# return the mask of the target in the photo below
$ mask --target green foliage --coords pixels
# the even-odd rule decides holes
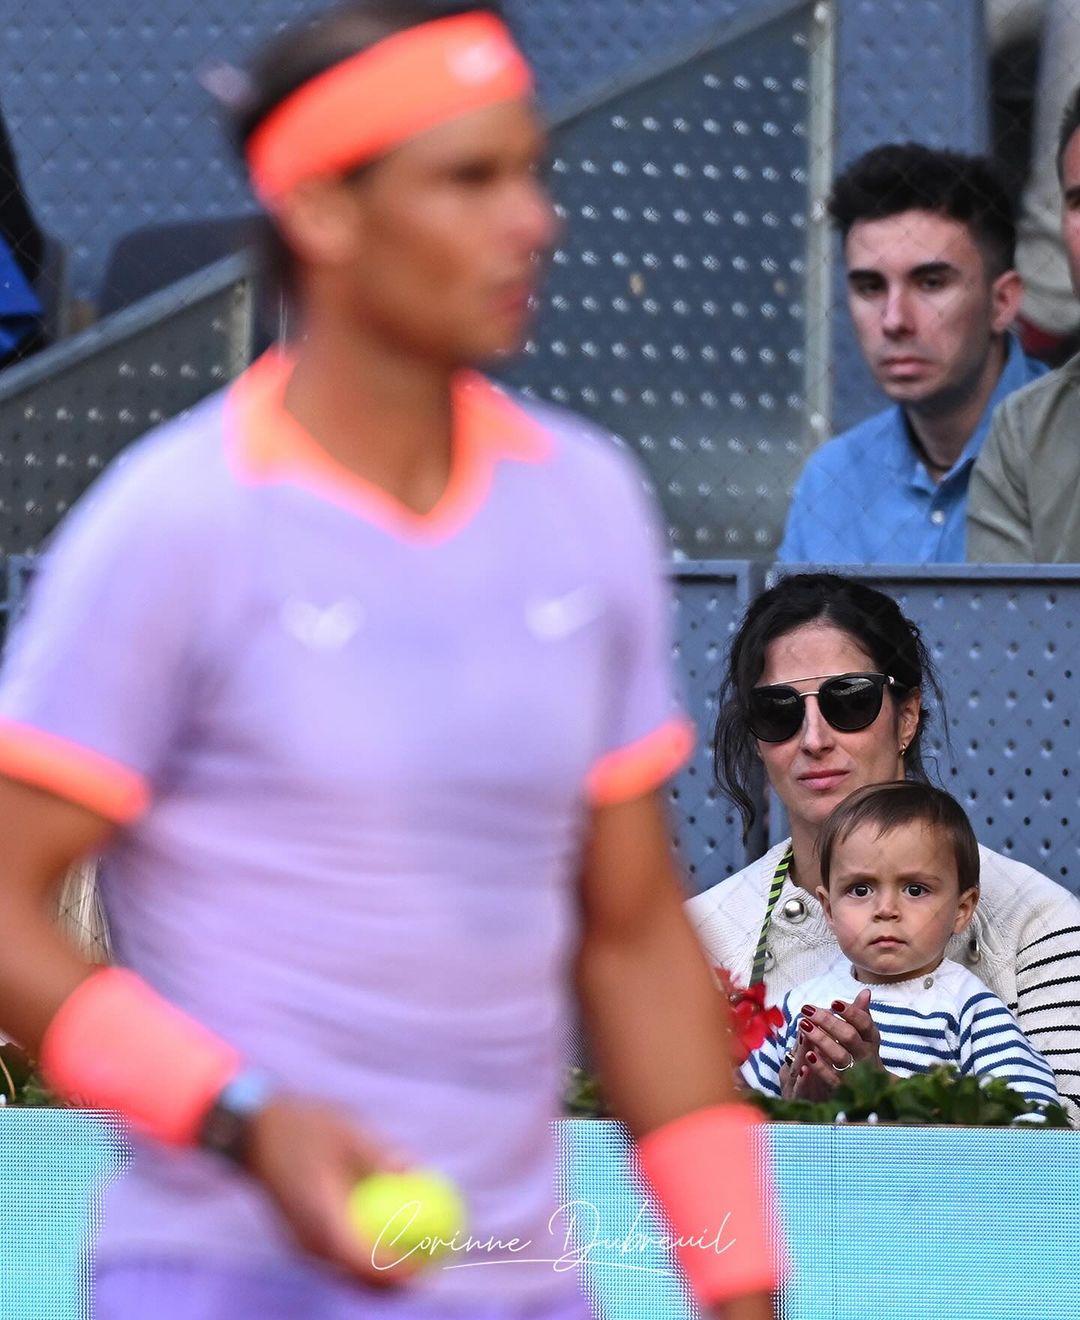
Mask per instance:
[[[593,1075],[578,1067],[568,1069],[564,1098],[564,1108],[567,1116],[581,1118],[601,1118],[610,1116],[597,1080]]]
[[[23,1107],[56,1107],[62,1104],[44,1085],[29,1059],[19,1048],[10,1043],[0,1046],[0,1094],[5,1104]]]
[[[1068,1128],[1070,1124],[1063,1108],[1056,1104],[1041,1106],[1028,1101],[1002,1079],[960,1075],[953,1066],[944,1066],[901,1080],[865,1061],[845,1072],[831,1098],[819,1102],[778,1099],[750,1090],[744,1098],[760,1107],[772,1121],[832,1124],[837,1122],[985,1127],[1019,1126],[1045,1128]],[[569,1073],[565,1104],[568,1115],[575,1117],[605,1117],[609,1114],[596,1078],[575,1067]]]
[[[939,1066],[926,1073],[898,1079],[865,1060],[846,1072],[828,1100],[818,1102],[779,1099],[754,1092],[747,1097],[775,1121],[826,1123],[844,1122],[985,1127],[1027,1126],[1045,1128],[1068,1128],[1070,1124],[1063,1108],[1059,1104],[1041,1105],[1028,1101],[1001,1078],[961,1076],[953,1066]]]

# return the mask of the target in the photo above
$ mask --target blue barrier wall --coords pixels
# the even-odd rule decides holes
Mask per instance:
[[[1080,1133],[992,1130],[778,1126],[767,1134],[779,1193],[778,1216],[793,1267],[780,1314],[786,1320],[1075,1320],[1075,1225],[1080,1217]],[[121,1169],[125,1156],[110,1125],[73,1111],[10,1111],[0,1114],[0,1213],[3,1223],[3,1266],[0,1270],[0,1313],[4,1320],[82,1320],[90,1291],[81,1243],[95,1223],[98,1190]],[[557,1197],[563,1209],[537,1254],[578,1272],[601,1320],[688,1320],[695,1314],[660,1242],[662,1232],[628,1166],[626,1134],[616,1124],[591,1120],[565,1120],[555,1125],[562,1155]]]

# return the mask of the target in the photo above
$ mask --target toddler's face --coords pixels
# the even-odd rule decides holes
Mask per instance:
[[[978,900],[976,889],[959,894],[954,851],[945,832],[917,823],[884,833],[871,823],[856,828],[834,847],[829,888],[817,891],[838,941],[862,982],[877,984],[911,979],[935,970],[951,936],[968,925]]]

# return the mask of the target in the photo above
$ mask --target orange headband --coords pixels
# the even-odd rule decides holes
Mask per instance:
[[[279,105],[253,134],[246,150],[254,191],[268,207],[301,181],[340,173],[375,158],[403,142],[443,122],[480,107],[530,94],[533,75],[506,27],[494,14],[478,11],[425,23],[387,38],[308,82]]]

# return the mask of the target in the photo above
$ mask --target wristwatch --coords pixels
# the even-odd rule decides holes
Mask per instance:
[[[276,1089],[274,1082],[268,1073],[251,1067],[240,1071],[225,1085],[207,1114],[200,1129],[198,1144],[201,1148],[217,1154],[241,1166],[246,1165],[251,1124],[253,1120],[269,1102]]]

